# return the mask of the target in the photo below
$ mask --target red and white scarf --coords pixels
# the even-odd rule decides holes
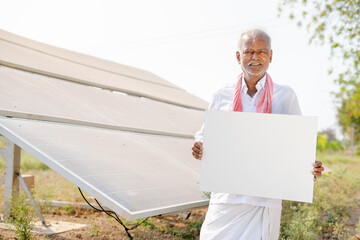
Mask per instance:
[[[263,91],[259,97],[258,102],[257,100],[256,111],[258,113],[271,113],[272,111],[272,103],[273,87],[273,83],[271,78],[269,74],[267,72],[266,75],[266,79],[265,86]],[[238,78],[237,84],[236,84],[234,97],[233,104],[233,111],[237,111],[242,112],[241,90],[243,75],[243,73],[241,73]]]

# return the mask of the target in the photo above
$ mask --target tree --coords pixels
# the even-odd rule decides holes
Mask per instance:
[[[355,126],[355,132],[356,140],[360,141],[360,45],[360,0],[314,0],[310,1],[304,0],[280,0],[279,9],[280,14],[284,7],[288,7],[291,12],[289,16],[292,19],[297,19],[299,27],[305,24],[310,36],[309,43],[317,42],[328,45],[331,55],[334,60],[342,60],[343,66],[336,66],[336,72],[340,72],[334,79],[339,86],[339,91],[334,94],[338,102],[338,119],[344,134],[349,136],[351,131],[351,127]],[[333,75],[334,65],[329,70],[329,74]]]
[[[337,140],[335,130],[332,128],[328,128],[326,129],[325,129],[319,132],[321,134],[325,135],[327,139],[327,141],[332,142],[332,141],[336,141]]]
[[[322,131],[317,134],[317,152],[321,153],[326,151],[329,152],[343,151],[344,150],[342,142],[336,139],[335,133],[333,129],[328,128],[328,129]]]
[[[319,133],[317,135],[317,151],[320,152],[324,152],[326,148],[327,143],[327,139],[326,135]]]

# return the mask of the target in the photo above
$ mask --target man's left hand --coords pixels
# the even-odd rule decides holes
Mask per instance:
[[[314,182],[316,182],[316,180],[317,176],[321,176],[322,172],[323,170],[324,172],[324,167],[322,167],[322,162],[318,161],[314,161],[316,162],[313,165],[313,170],[312,174],[314,175]]]

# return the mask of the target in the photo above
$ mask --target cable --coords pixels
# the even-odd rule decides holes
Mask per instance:
[[[148,217],[139,223],[129,228],[124,224],[115,212],[111,211],[105,210],[98,201],[99,200],[95,199],[96,202],[100,208],[101,209],[99,209],[95,207],[87,200],[83,194],[81,189],[78,186],[79,191],[83,198],[90,207],[97,211],[106,213],[109,216],[115,219],[118,223],[122,225],[125,230],[127,234],[130,239],[133,239],[129,231],[134,229],[136,228],[145,222],[148,218]],[[112,215],[113,214],[115,215]]]

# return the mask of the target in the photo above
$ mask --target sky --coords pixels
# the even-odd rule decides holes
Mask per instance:
[[[329,51],[326,46],[308,44],[309,34],[288,18],[289,13],[286,9],[282,16],[278,17],[278,0],[247,1],[239,0],[150,0],[134,0],[130,1],[118,0],[51,0],[0,0],[0,29],[48,44],[98,57],[149,71],[163,78],[209,102],[214,92],[226,84],[235,82],[241,69],[236,60],[237,42],[242,31],[254,27],[259,27],[268,32],[272,39],[273,60],[268,71],[274,82],[290,86],[297,94],[303,115],[318,116],[318,130],[329,128],[337,129],[336,106],[331,92],[338,90],[332,79],[327,73],[330,66]]]

